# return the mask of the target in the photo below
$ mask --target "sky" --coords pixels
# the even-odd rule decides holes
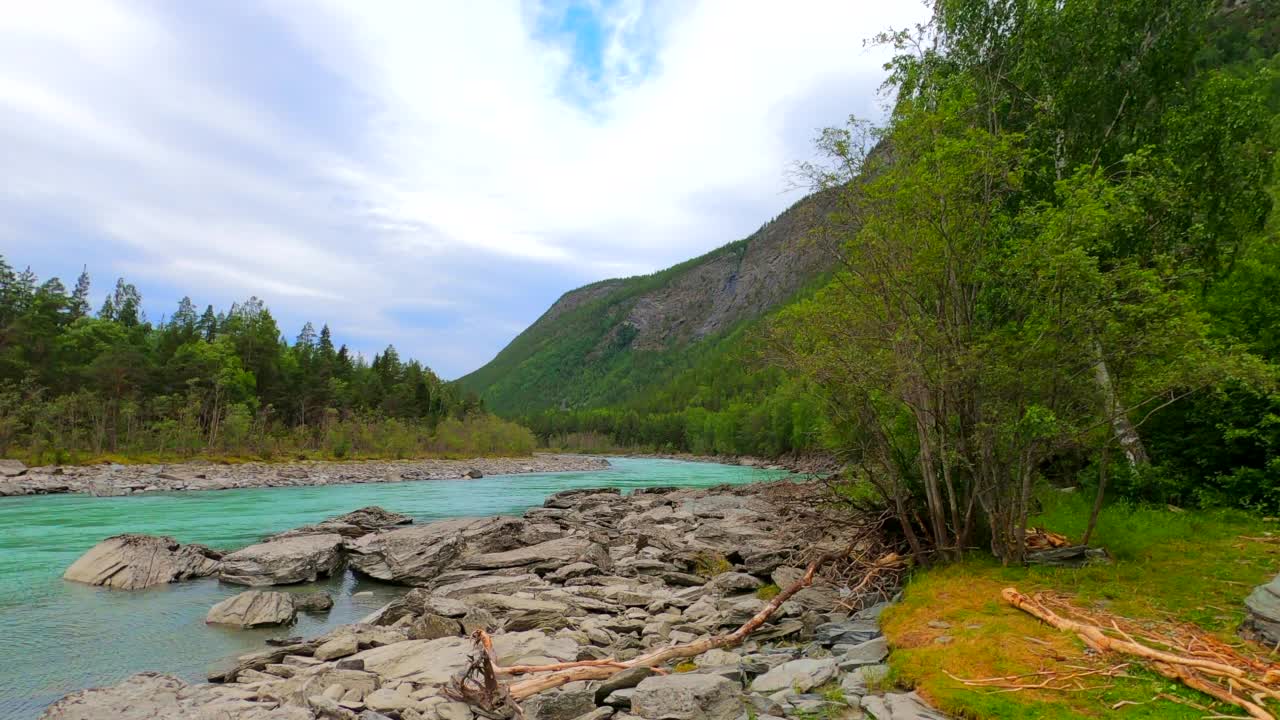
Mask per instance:
[[[716,0],[467,0],[44,0],[0,0],[0,251],[11,265],[72,284],[83,266],[92,275],[95,307],[119,276],[138,286],[151,321],[171,313],[183,295],[221,309],[254,295],[264,300],[290,340],[306,321],[329,324],[336,340],[369,356],[391,344],[451,379],[481,366],[565,292],[600,279],[649,273],[748,235],[802,196],[788,181],[788,168],[810,157],[817,130],[849,117],[882,118],[885,48],[864,45],[875,33],[922,22],[928,9],[919,2]]]

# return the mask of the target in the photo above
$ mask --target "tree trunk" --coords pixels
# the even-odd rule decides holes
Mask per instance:
[[[1136,468],[1149,464],[1149,458],[1137,429],[1122,409],[1100,344],[1095,338],[1094,342],[1095,360],[1095,380],[1103,397],[1105,414],[1112,426],[1115,437],[1130,466]]]
[[[1100,456],[1099,465],[1099,482],[1098,487],[1086,530],[1081,540],[1082,545],[1088,544],[1095,529],[1098,517],[1104,500],[1104,496],[1108,478],[1108,471],[1110,448],[1111,444],[1109,440],[1104,443]]]

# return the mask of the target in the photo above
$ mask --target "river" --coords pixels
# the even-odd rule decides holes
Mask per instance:
[[[142,670],[167,671],[189,680],[201,680],[210,667],[263,645],[263,639],[275,635],[316,635],[330,627],[352,622],[403,593],[404,588],[346,575],[324,582],[276,589],[304,592],[325,589],[334,594],[335,606],[328,614],[301,614],[292,629],[237,630],[204,625],[209,606],[246,588],[204,579],[135,592],[113,591],[62,581],[61,572],[87,549],[106,537],[126,532],[169,535],[184,543],[199,542],[218,549],[235,549],[256,542],[263,536],[373,504],[411,515],[417,523],[452,517],[518,514],[557,491],[586,487],[706,486],[762,480],[782,474],[746,467],[652,459],[613,458],[609,470],[491,477],[480,479],[163,493],[105,498],[76,495],[0,498],[0,640],[5,646],[5,661],[0,663],[0,720],[35,718],[46,705],[75,690],[110,683]]]

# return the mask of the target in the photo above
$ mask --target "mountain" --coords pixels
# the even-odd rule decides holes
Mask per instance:
[[[813,231],[830,209],[831,195],[821,193],[806,197],[747,237],[652,275],[600,281],[568,292],[487,364],[457,382],[480,395],[488,408],[503,415],[525,415],[549,409],[578,409],[621,405],[666,387],[675,376],[732,349],[725,339],[749,329],[762,317],[812,285],[829,271],[833,257]]]

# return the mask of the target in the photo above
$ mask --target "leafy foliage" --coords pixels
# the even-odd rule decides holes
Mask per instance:
[[[308,322],[292,344],[283,339],[271,312],[256,297],[218,313],[210,305],[202,313],[185,297],[169,319],[152,325],[141,311],[142,296],[121,278],[94,317],[88,313],[89,275],[83,272],[70,295],[55,277],[39,285],[30,269],[18,274],[0,257],[0,453],[20,453],[37,461],[119,454],[173,456],[213,453],[267,456],[303,452],[339,457],[529,453],[535,441],[526,429],[482,414],[477,397],[465,395],[417,361],[402,361],[393,346],[366,362],[343,345],[336,348],[327,325],[318,332]]]

